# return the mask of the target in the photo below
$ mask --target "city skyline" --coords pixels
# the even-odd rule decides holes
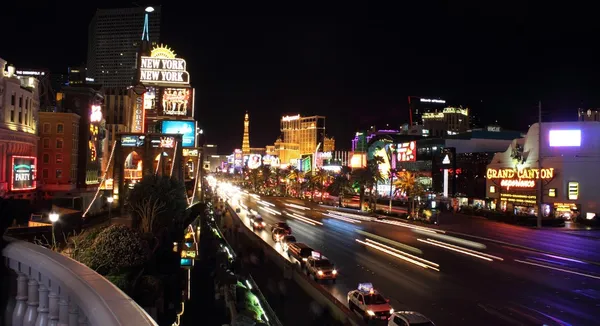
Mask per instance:
[[[453,104],[469,107],[486,124],[496,121],[505,128],[523,130],[536,119],[537,102],[542,101],[545,121],[577,120],[577,108],[596,107],[599,99],[590,91],[598,86],[593,77],[598,68],[586,51],[572,49],[567,31],[577,31],[578,46],[586,46],[585,37],[596,29],[583,19],[578,19],[576,25],[568,19],[553,20],[560,13],[551,8],[543,13],[534,14],[524,5],[520,7],[489,8],[485,5],[456,4],[453,8],[437,7],[429,8],[430,19],[426,28],[417,13],[426,8],[412,7],[403,10],[416,13],[397,24],[394,18],[374,11],[360,17],[353,7],[334,15],[325,7],[317,14],[298,13],[293,16],[279,15],[276,7],[265,11],[258,7],[226,9],[212,3],[201,12],[185,11],[169,3],[162,5],[161,42],[177,50],[178,55],[187,59],[193,85],[197,90],[197,114],[208,138],[226,152],[239,147],[243,129],[229,127],[229,120],[249,111],[253,118],[253,125],[264,127],[252,134],[252,142],[259,146],[270,144],[279,136],[278,119],[285,114],[323,115],[329,118],[328,134],[337,139],[338,148],[349,148],[352,135],[358,130],[373,125],[383,128],[409,122],[407,96],[440,97]],[[61,51],[52,38],[40,40],[39,45],[53,50],[44,56],[37,56],[23,36],[44,24],[57,31],[64,27],[63,21],[47,13],[53,11],[68,14],[76,10],[65,3],[57,2],[55,6],[27,8],[32,23],[9,35],[7,42],[15,46],[4,50],[3,58],[18,67],[49,68],[53,72],[66,72],[68,66],[78,65],[87,59],[87,28],[97,8],[123,8],[122,3],[108,1],[101,5],[91,4],[77,9],[77,15],[70,15],[71,34],[78,42],[69,41],[69,51]],[[248,17],[264,11],[264,19],[258,20]],[[220,130],[229,130],[226,137],[219,135]],[[139,3],[140,7],[162,3]],[[2,16],[9,23],[16,18]]]

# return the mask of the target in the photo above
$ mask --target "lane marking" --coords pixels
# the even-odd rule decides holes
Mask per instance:
[[[600,276],[597,276],[583,273],[565,269],[545,265],[526,261],[515,259],[514,260],[514,261],[525,264],[541,267],[554,270],[573,274],[591,278],[600,280]]]

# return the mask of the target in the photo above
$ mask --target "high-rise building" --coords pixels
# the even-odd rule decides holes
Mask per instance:
[[[242,153],[245,155],[250,154],[249,130],[249,116],[247,111],[244,118],[244,129],[242,147]]]
[[[323,147],[323,152],[333,152],[335,149],[335,139],[332,137],[325,137]]]
[[[441,99],[429,98],[423,98],[415,96],[408,96],[410,126],[423,124],[422,117],[423,113],[432,113],[441,110],[446,107],[446,101]]]
[[[432,137],[445,137],[449,135],[453,135],[467,131],[470,126],[469,117],[469,109],[460,107],[457,108],[453,107],[447,107],[442,110],[436,110],[432,112],[427,112],[422,114],[423,125],[428,131],[428,135]]]
[[[145,16],[147,8],[142,7],[132,8],[106,9],[98,9],[89,26],[87,67],[88,71],[87,77],[94,78],[95,82],[99,83],[107,87],[122,87],[131,86],[135,83],[137,55],[142,38],[146,36],[151,44],[157,44],[160,36],[160,23],[161,9],[158,5],[150,11],[148,17],[148,30],[145,29]]]
[[[299,144],[299,147],[301,155],[310,154],[314,154],[317,150],[322,152],[325,144],[325,116],[318,116],[302,117],[298,114],[293,116],[283,116],[281,120],[281,130],[284,143],[290,143]]]

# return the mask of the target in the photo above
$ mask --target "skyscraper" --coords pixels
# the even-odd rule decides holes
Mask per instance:
[[[242,146],[242,153],[245,155],[250,153],[249,131],[249,117],[248,112],[246,112],[244,120],[244,130]]]
[[[89,25],[87,66],[88,70],[88,77],[94,78],[96,83],[100,83],[106,87],[123,87],[132,86],[135,79],[137,55],[142,38],[147,39],[153,44],[158,43],[160,36],[160,23],[161,7],[156,7],[149,13],[148,22],[148,29],[144,28],[146,8],[142,7],[134,8],[104,9],[98,9]]]
[[[284,143],[290,143],[299,144],[300,148],[300,154],[302,155],[315,153],[315,151],[323,151],[325,143],[325,116],[318,116],[302,117],[298,114],[294,116],[283,116],[281,119],[281,131]]]

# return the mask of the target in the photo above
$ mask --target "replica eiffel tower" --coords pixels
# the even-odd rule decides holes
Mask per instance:
[[[244,124],[244,129],[242,145],[242,154],[245,155],[250,154],[250,150],[249,131],[249,117],[248,112],[245,113]]]

